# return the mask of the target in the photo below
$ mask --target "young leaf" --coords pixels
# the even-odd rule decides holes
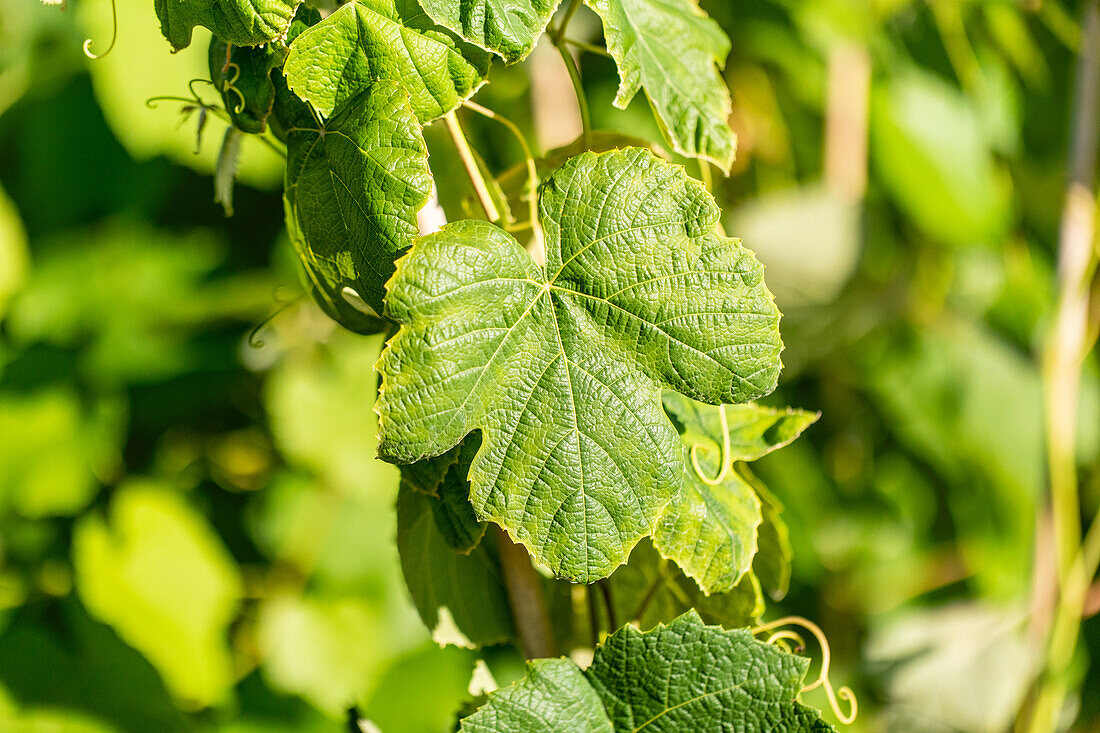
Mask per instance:
[[[462,733],[498,733],[502,731],[578,731],[582,733],[716,731],[751,733],[758,731],[833,731],[817,712],[797,701],[809,662],[755,639],[748,630],[729,631],[704,624],[693,610],[646,633],[628,624],[609,636],[596,650],[592,665],[583,672],[569,659],[543,659],[528,663],[527,677],[507,688],[491,693],[485,705],[460,723]]]
[[[754,639],[749,630],[726,630],[704,624],[693,610],[666,625],[644,633],[629,625],[612,634],[596,650],[592,665],[584,672],[603,702],[616,731],[677,732],[691,730],[758,731],[769,730],[808,731],[832,731],[816,711],[796,702],[809,662]]]
[[[482,430],[484,443],[471,468],[472,499],[479,516],[496,521],[557,575],[586,582],[609,575],[641,537],[651,532],[664,506],[680,488],[683,468],[681,443],[660,405],[662,385],[711,402],[745,402],[774,390],[780,366],[779,315],[754,257],[736,241],[713,233],[720,212],[703,186],[645,150],[632,149],[574,157],[544,184],[540,216],[547,236],[547,268],[539,267],[511,236],[488,222],[460,221],[416,242],[388,284],[387,315],[402,325],[380,358],[380,456],[404,464],[445,452],[473,430]]]
[[[520,61],[530,54],[561,0],[421,0],[422,7],[434,21],[456,33],[467,41],[501,56],[509,63]]]
[[[732,473],[717,485],[709,485],[694,471],[689,462],[685,472],[684,486],[667,507],[653,534],[653,542],[662,555],[675,561],[706,593],[723,592],[732,589],[750,568],[757,549],[757,529],[762,519],[760,502],[751,486]],[[718,462],[703,458],[700,462],[702,469],[716,475]]]
[[[397,543],[404,577],[414,603],[422,619],[438,643],[470,647],[500,643],[511,639],[514,634],[506,592],[501,579],[494,548],[488,543],[481,543],[468,554],[456,553],[439,527],[437,509],[440,499],[419,492],[402,480],[397,505]]]
[[[644,90],[669,143],[681,154],[710,160],[727,172],[735,159],[736,137],[728,123],[732,102],[724,81],[714,65],[723,66],[731,44],[723,30],[698,7],[696,0],[585,0],[602,18],[607,46],[617,65],[621,82],[614,104],[624,110],[640,88]]]
[[[154,0],[154,7],[161,24],[162,33],[177,51],[190,45],[194,26],[203,26],[226,42],[236,46],[255,46],[279,39],[285,36],[300,0]]]
[[[488,702],[472,715],[461,720],[461,733],[501,733],[507,731],[570,733],[613,733],[614,729],[603,707],[603,703],[581,670],[570,659],[538,659],[527,663],[526,677],[508,687],[490,694]]]
[[[818,419],[818,414],[789,409],[782,411],[750,405],[731,405],[719,408],[701,404],[669,391],[664,397],[665,409],[677,425],[685,445],[685,473],[683,487],[668,506],[653,535],[654,543],[662,555],[674,561],[708,593],[729,591],[751,569],[758,548],[757,533],[763,519],[761,502],[753,485],[731,469],[732,461],[752,461],[794,440],[809,425]]]
[[[272,110],[276,95],[271,76],[272,69],[278,66],[281,56],[271,45],[260,47],[246,47],[232,46],[213,35],[209,46],[208,59],[211,80],[220,92],[224,106],[236,128],[247,133],[261,133],[265,131],[268,117]]]
[[[420,125],[408,102],[407,94],[395,83],[379,81],[358,96],[322,125],[306,116],[286,131],[288,156],[285,197],[288,231],[325,312],[352,331],[366,317],[382,313],[383,284],[393,272],[394,260],[417,234],[416,214],[430,196],[431,178]]]
[[[483,84],[489,67],[490,55],[483,50],[457,40],[432,22],[414,0],[359,0],[343,7],[303,34],[292,44],[284,69],[290,88],[324,115],[330,114],[376,79],[386,79],[401,84],[409,94],[413,109],[423,124],[435,119],[457,107]]]

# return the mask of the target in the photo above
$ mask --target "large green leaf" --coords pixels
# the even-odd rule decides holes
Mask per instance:
[[[560,0],[421,0],[421,4],[428,15],[438,23],[458,34],[467,41],[502,56],[507,62],[512,63],[523,59],[532,51]]]
[[[667,624],[644,633],[629,624],[609,636],[596,650],[592,665],[583,672],[568,659],[540,660],[529,663],[526,677],[510,687],[491,694],[485,706],[462,722],[461,730],[468,733],[497,733],[504,731],[652,732],[713,731],[752,733],[759,731],[833,731],[818,713],[797,701],[809,661],[757,640],[746,630],[729,631],[704,624],[693,610]]]
[[[730,591],[751,568],[758,546],[757,533],[763,519],[761,501],[753,485],[735,471],[727,469],[722,476],[723,461],[752,461],[790,442],[818,418],[818,414],[788,409],[783,411],[750,405],[708,406],[670,392],[664,398],[665,408],[678,427],[685,445],[685,467],[683,488],[668,505],[653,535],[655,545],[662,555],[673,560],[708,593]]]
[[[288,155],[285,198],[288,231],[320,304],[329,315],[351,330],[366,331],[375,321],[370,312],[382,313],[383,284],[393,272],[395,259],[417,234],[416,214],[429,198],[431,179],[424,140],[406,93],[393,82],[379,82],[367,89],[322,125],[306,116],[287,130]]]
[[[728,90],[715,65],[723,66],[730,49],[730,41],[718,24],[705,15],[694,0],[585,0],[603,19],[606,44],[618,67],[621,82],[614,104],[624,110],[640,88],[644,89],[667,139],[678,153],[710,160],[728,171],[734,159],[737,138],[727,123],[732,108]]]
[[[488,703],[472,715],[462,720],[460,730],[464,733],[498,733],[523,731],[529,733],[612,733],[614,729],[595,690],[575,663],[567,659],[539,659],[528,662],[524,678],[508,687],[491,694]]]
[[[429,122],[457,107],[483,84],[489,67],[490,55],[483,50],[457,40],[432,22],[414,0],[359,0],[343,7],[303,34],[292,45],[284,69],[290,88],[327,116],[378,78],[400,83],[409,93],[413,108],[421,122]]]
[[[763,281],[762,267],[739,242],[713,233],[719,211],[704,187],[647,151],[630,149],[574,157],[544,184],[540,216],[547,236],[547,268],[539,267],[510,235],[487,222],[461,221],[419,241],[400,262],[388,287],[387,314],[403,326],[380,358],[380,456],[405,463],[445,452],[474,430],[483,431],[483,444],[471,468],[472,499],[480,517],[497,522],[557,574],[585,582],[609,575],[641,537],[650,533],[664,507],[681,486],[682,446],[660,403],[663,385],[709,402],[745,402],[773,390],[780,367],[779,314]]]
[[[703,624],[696,613],[690,611],[669,624],[644,633],[629,625],[612,634],[597,649],[592,664],[585,673],[605,705],[616,731],[677,732],[691,730],[756,731],[771,730],[800,731],[831,731],[817,712],[796,702],[809,661],[758,641],[746,630],[729,631]]]
[[[456,551],[440,527],[438,513],[441,499],[418,492],[403,480],[397,504],[397,543],[405,581],[420,616],[438,643],[470,647],[505,642],[514,635],[506,593],[492,543],[480,543],[467,554]]]
[[[300,0],[154,0],[154,6],[161,25],[162,33],[177,51],[190,45],[194,26],[203,26],[228,43],[239,46],[255,46],[279,39],[285,36]]]

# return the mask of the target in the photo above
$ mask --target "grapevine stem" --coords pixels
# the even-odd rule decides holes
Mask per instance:
[[[526,550],[520,545],[513,543],[503,530],[492,524],[499,550],[499,557],[505,586],[515,626],[527,659],[555,657],[554,643],[540,579],[533,566]]]
[[[492,110],[482,106],[472,101],[468,101],[464,103],[470,110],[503,124],[511,131],[521,146],[525,159],[527,170],[527,199],[532,236],[533,255],[538,264],[545,264],[546,257],[545,252],[544,233],[539,219],[538,206],[538,195],[539,177],[534,157],[525,137],[519,127],[509,119]]]
[[[488,219],[494,222],[500,220],[501,216],[492,198],[487,184],[463,131],[453,110],[444,116],[444,120],[471,182]]]
[[[1085,6],[1074,93],[1075,104],[1070,152],[1070,170],[1059,240],[1059,302],[1043,361],[1046,440],[1059,594],[1032,705],[1022,713],[1023,730],[1038,733],[1055,730],[1067,692],[1066,671],[1076,648],[1088,586],[1100,560],[1100,514],[1095,518],[1081,544],[1080,492],[1076,467],[1076,429],[1078,417],[1081,373],[1088,346],[1088,325],[1091,281],[1097,267],[1095,186],[1100,96],[1100,0],[1090,0]]]
[[[668,561],[662,558],[658,570],[657,575],[651,583],[640,603],[637,609],[630,619],[635,622],[640,622],[646,610],[668,578],[667,569]]]
[[[611,590],[609,582],[605,578],[596,582],[603,600],[608,618],[609,633],[616,630],[618,626]]]
[[[575,47],[583,51],[608,58],[613,58],[611,54],[605,48],[576,39],[570,38],[562,38],[564,43]]]
[[[576,95],[582,123],[582,132],[585,148],[590,148],[591,122],[589,106],[578,66],[568,47],[568,42],[565,38],[565,32],[569,23],[581,5],[580,0],[572,0],[564,15],[560,25],[549,34],[551,41],[558,51],[562,58],[568,73]]]

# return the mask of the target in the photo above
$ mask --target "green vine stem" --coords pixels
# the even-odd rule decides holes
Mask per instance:
[[[1095,179],[1100,117],[1100,0],[1091,0],[1085,5],[1075,84],[1069,179],[1060,229],[1058,275],[1060,289],[1057,312],[1044,353],[1043,370],[1046,439],[1056,564],[1059,592],[1044,658],[1031,705],[1022,713],[1022,729],[1032,733],[1055,731],[1067,692],[1066,670],[1075,652],[1087,592],[1100,560],[1100,513],[1094,519],[1082,544],[1080,540],[1080,487],[1075,463],[1081,375],[1085,356],[1089,349],[1089,317],[1092,280],[1097,269]]]
[[[488,186],[454,111],[453,110],[444,116],[444,121],[466,171],[489,221],[495,222],[501,219],[500,213],[492,199]]]
[[[613,58],[611,54],[605,48],[576,39],[570,38],[563,38],[562,40],[565,44],[570,45],[580,50],[607,58]]]
[[[116,45],[118,34],[118,29],[117,0],[111,0],[112,26],[112,34],[110,42],[107,49],[100,54],[92,53],[91,48],[92,38],[86,39],[83,44],[83,52],[89,58],[95,60],[101,59],[110,53]]]
[[[527,171],[526,193],[532,236],[532,256],[539,265],[545,264],[546,257],[545,250],[544,234],[538,214],[538,194],[539,178],[536,163],[526,139],[519,127],[509,119],[495,112],[472,101],[467,101],[463,105],[475,112],[504,125],[511,131],[519,143],[524,154]]]
[[[568,47],[569,43],[565,38],[565,32],[570,22],[580,6],[580,0],[572,0],[565,13],[559,26],[547,34],[562,58],[574,89],[578,104],[582,125],[582,132],[585,148],[590,148],[591,133],[592,129],[590,111],[580,72],[575,59]]]
[[[854,722],[858,714],[858,702],[854,693],[847,685],[835,690],[829,676],[831,661],[831,650],[826,636],[819,626],[805,618],[792,616],[782,618],[754,627],[751,631],[754,636],[769,631],[773,632],[766,641],[770,643],[781,640],[794,641],[800,649],[805,649],[805,643],[798,633],[781,627],[797,626],[811,633],[818,643],[822,651],[820,670],[816,679],[802,688],[801,692],[805,693],[820,687],[824,688],[831,710],[843,724],[848,725]],[[841,708],[841,701],[847,702],[850,707],[846,715]]]

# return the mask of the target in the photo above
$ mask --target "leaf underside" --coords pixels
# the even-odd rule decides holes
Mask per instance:
[[[302,0],[155,0],[154,7],[161,24],[162,33],[177,51],[190,45],[194,26],[202,26],[227,43],[237,46],[254,46],[284,38],[297,8]]]
[[[325,312],[350,330],[367,331],[383,310],[384,283],[394,271],[394,261],[418,233],[416,214],[429,198],[431,179],[421,128],[404,91],[394,83],[379,81],[345,104],[335,115],[320,125],[304,111],[286,131],[288,156],[284,199],[289,233],[320,306]]]
[[[682,171],[641,149],[574,157],[546,181],[539,201],[549,264],[540,268],[511,236],[488,222],[460,221],[420,240],[400,262],[388,286],[387,315],[402,326],[380,358],[380,457],[405,464],[444,452],[477,429],[484,439],[470,471],[471,497],[479,517],[497,522],[557,575],[586,583],[608,575],[654,527],[665,505],[682,486],[682,443],[660,404],[663,386],[715,404],[750,401],[774,389],[780,366],[779,314],[763,281],[761,265],[739,242],[713,233],[719,212],[710,195]]]
[[[455,39],[431,20],[414,0],[357,0],[342,7],[298,38],[291,47],[284,69],[290,88],[327,116],[378,78],[400,83],[409,94],[413,109],[422,123],[430,122],[457,107],[483,84],[489,67],[490,56],[486,51]]]
[[[716,66],[722,67],[730,50],[730,41],[718,24],[703,13],[695,0],[585,0],[602,19],[606,44],[619,69],[620,85],[614,104],[624,110],[640,88],[644,90],[666,137],[676,151],[685,155],[710,160],[727,172],[735,157],[736,137],[727,122],[732,109],[728,89]]]
[[[757,640],[746,630],[729,631],[704,625],[693,610],[646,633],[628,625],[610,635],[596,650],[592,665],[583,672],[569,659],[537,660],[528,664],[527,677],[509,687],[490,694],[486,704],[460,724],[465,733],[537,732],[544,731],[681,733],[685,731],[719,731],[750,733],[765,731],[833,731],[817,712],[796,701],[809,662]]]

